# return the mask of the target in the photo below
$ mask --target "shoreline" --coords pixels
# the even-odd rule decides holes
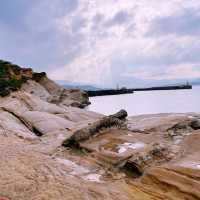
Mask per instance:
[[[130,94],[116,95],[110,96],[90,97],[91,105],[87,107],[87,110],[93,111],[105,114],[110,114],[119,110],[122,108],[126,110],[130,116],[145,114],[169,113],[181,113],[196,112],[200,112],[200,109],[198,105],[198,101],[200,98],[199,92],[200,90],[200,86],[194,86],[192,90],[180,90],[172,91],[174,90],[164,91],[153,91],[139,92],[135,92],[134,95]]]

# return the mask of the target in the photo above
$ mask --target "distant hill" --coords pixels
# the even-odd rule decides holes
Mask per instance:
[[[100,90],[102,88],[98,88],[94,86],[90,85],[74,85],[66,84],[62,86],[65,88],[80,89],[82,90],[89,91],[89,90],[94,91]]]
[[[80,82],[69,82],[64,80],[60,80],[55,82],[57,83],[65,88],[70,89],[75,89],[88,90],[97,91],[95,90],[99,90],[103,89],[101,87],[89,84],[85,84]]]
[[[198,79],[190,82],[192,83],[190,84],[195,85],[200,85],[200,79]]]
[[[113,83],[112,85],[105,85],[99,86],[91,84],[87,84],[76,82],[59,81],[55,81],[59,84],[66,88],[77,88],[83,90],[88,90],[95,91],[103,89],[116,89],[117,85],[118,85],[119,88],[127,87],[125,88],[136,88],[153,87],[166,86],[179,85],[186,84],[187,82],[192,85],[200,85],[200,78],[198,79],[180,79],[162,80],[149,80],[132,78],[128,77],[129,78],[122,78],[118,79],[117,83]]]

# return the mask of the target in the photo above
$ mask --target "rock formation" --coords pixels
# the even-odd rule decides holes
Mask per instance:
[[[63,143],[64,146],[68,146],[70,144],[76,144],[80,142],[81,141],[86,140],[93,136],[97,134],[103,129],[109,128],[113,126],[115,126],[119,127],[123,125],[123,121],[120,121],[127,117],[127,112],[124,110],[122,110],[117,113],[113,115],[107,116],[109,117],[104,117],[92,123],[93,124],[86,125],[86,127],[82,128],[81,129],[74,132],[72,136],[63,142]]]
[[[84,92],[77,89],[65,89],[60,86],[48,78],[44,72],[40,73],[35,73],[32,69],[28,68],[22,68],[9,62],[0,60],[0,96],[6,96],[10,94],[10,92],[19,90],[20,89],[24,91],[38,96],[44,100],[50,102],[55,103],[61,105],[78,107],[83,108],[90,104],[87,93]]]
[[[7,94],[0,98],[0,199],[11,200],[66,200],[70,199],[91,200],[193,200],[200,199],[200,148],[199,144],[200,138],[200,115],[196,113],[147,115],[126,118],[127,114],[124,110],[110,116],[105,116],[76,107],[84,107],[88,102],[87,96],[78,90],[65,90],[47,78],[46,73],[35,73],[30,70],[15,67],[1,73],[1,81],[23,80],[22,84],[15,88],[4,85],[1,90],[7,89]],[[70,145],[73,140],[77,145]]]

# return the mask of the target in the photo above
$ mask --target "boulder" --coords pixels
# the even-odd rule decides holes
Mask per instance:
[[[62,145],[66,146],[72,143],[78,143],[81,141],[86,140],[95,135],[99,133],[99,131],[106,128],[110,128],[113,126],[121,127],[123,123],[124,122],[120,120],[125,118],[127,116],[127,112],[123,110],[113,115],[107,116],[109,117],[104,117],[99,120],[95,121],[94,123],[90,124],[83,128],[74,132],[71,138],[64,141]]]
[[[122,120],[127,119],[125,118],[129,115],[128,114],[126,110],[120,110],[120,111],[114,114],[109,116],[109,117],[114,118],[116,118]]]

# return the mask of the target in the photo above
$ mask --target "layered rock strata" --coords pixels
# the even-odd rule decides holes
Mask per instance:
[[[106,116],[71,106],[77,103],[84,104],[81,93],[77,91],[71,92],[64,90],[47,78],[45,74],[32,74],[27,71],[26,81],[16,91],[10,90],[10,94],[0,98],[0,198],[7,200],[69,200],[73,199],[88,200],[172,200],[195,200],[200,199],[200,148],[199,144],[200,138],[200,115],[195,113],[146,115],[126,118],[127,114],[125,110],[110,116]],[[72,145],[67,141],[76,141],[76,145]],[[6,75],[4,80],[9,80],[10,75]]]

